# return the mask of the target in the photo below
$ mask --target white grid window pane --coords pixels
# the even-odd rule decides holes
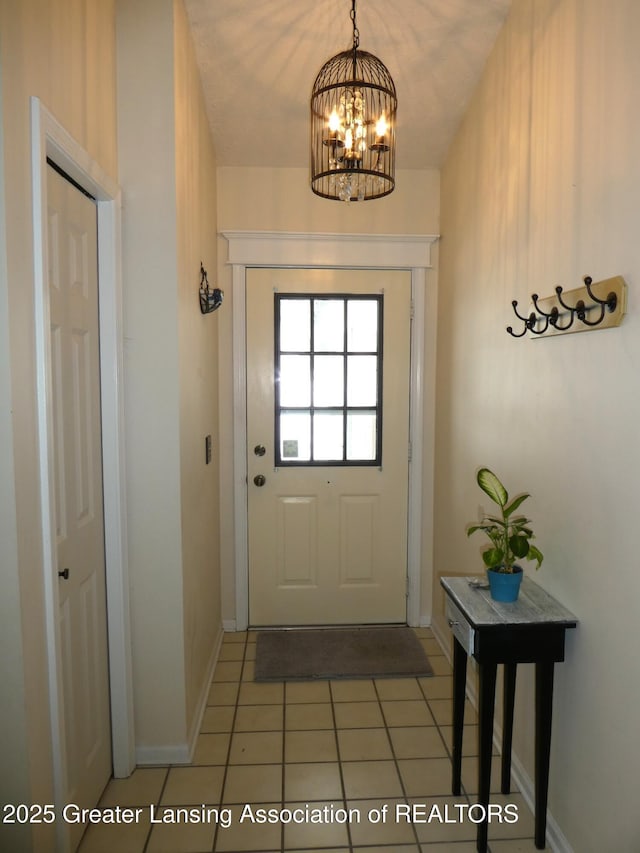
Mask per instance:
[[[311,417],[309,412],[282,412],[280,416],[280,455],[283,460],[292,462],[311,461]]]
[[[375,406],[377,402],[377,381],[378,361],[376,356],[349,356],[347,360],[347,406]]]
[[[302,356],[282,355],[280,362],[280,405],[286,407],[301,407],[310,405],[311,397],[311,378],[310,369],[311,361],[309,356]]]
[[[314,406],[342,406],[344,402],[344,356],[315,356],[314,360],[313,383],[313,398]]]
[[[349,413],[347,417],[347,460],[358,461],[375,460],[377,453],[377,420],[375,411],[360,411]]]
[[[349,300],[347,304],[347,351],[352,352],[376,352],[378,344],[378,302],[374,300]]]
[[[342,412],[316,412],[314,415],[313,460],[336,461],[343,459],[343,424],[344,416]]]
[[[282,299],[280,303],[280,352],[308,352],[310,348],[310,320],[311,302],[307,299]]]
[[[319,352],[342,352],[344,348],[344,300],[323,300],[314,301],[314,351]]]

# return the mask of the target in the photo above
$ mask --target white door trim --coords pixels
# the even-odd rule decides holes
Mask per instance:
[[[106,575],[107,591],[113,767],[115,776],[128,776],[134,768],[134,732],[125,501],[124,419],[122,377],[123,349],[122,314],[120,190],[47,110],[35,96],[31,101],[31,146],[37,375],[37,404],[45,605],[55,793],[60,806],[64,796],[64,732],[62,727],[57,615],[57,586],[55,582],[55,533],[52,496],[52,448],[50,336],[47,266],[47,199],[46,162],[47,156],[96,199],[98,221],[100,342]]]
[[[407,269],[411,271],[414,318],[412,326],[411,361],[410,438],[412,451],[409,469],[408,568],[407,622],[411,625],[430,624],[433,568],[429,557],[422,566],[422,542],[432,542],[434,442],[435,353],[437,293],[435,287],[427,287],[427,269],[431,268],[431,247],[439,237],[432,235],[311,234],[283,232],[223,231],[228,244],[228,262],[232,267],[233,313],[234,465],[235,629],[244,631],[248,625],[248,545],[246,431],[246,269],[253,266],[265,267]]]

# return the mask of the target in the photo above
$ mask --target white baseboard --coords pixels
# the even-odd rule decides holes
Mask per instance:
[[[223,629],[225,633],[235,633],[237,629],[236,626],[236,619],[230,620],[223,620]]]
[[[188,736],[189,752],[189,764],[192,760],[201,726],[203,716],[207,706],[208,697],[214,672],[219,656],[224,633],[223,627],[221,625],[212,652],[207,669],[207,674],[202,686],[200,695],[198,700],[196,713],[194,715],[192,721],[191,729]]]
[[[511,766],[513,779],[532,813],[534,813],[535,793],[534,783],[516,754],[512,752],[512,759]],[[547,811],[547,830],[546,835],[547,845],[553,853],[574,853],[573,849],[560,828],[550,811]],[[431,626],[435,637],[452,666],[452,661],[450,657],[448,639],[437,623]],[[476,685],[467,679],[466,686],[466,695],[473,707],[477,710],[477,702]],[[502,728],[495,722],[493,740],[499,752],[501,751],[502,739]]]
[[[148,766],[178,764],[188,764],[190,761],[189,749],[187,743],[162,746],[136,746],[135,755],[136,766]]]

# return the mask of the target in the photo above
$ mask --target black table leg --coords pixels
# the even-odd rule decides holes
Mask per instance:
[[[510,789],[512,738],[516,679],[517,663],[506,663],[504,667],[503,706],[502,762],[501,787],[502,794],[510,794]]]
[[[554,666],[552,662],[536,662],[536,720],[535,743],[535,845],[537,849],[544,849],[545,845],[549,770],[550,758]]]
[[[479,712],[478,803],[487,809],[490,797],[492,748],[493,740],[493,727],[497,665],[493,662],[488,662],[479,665]],[[477,853],[486,853],[487,849],[488,829],[487,819],[478,824],[477,837]]]
[[[465,697],[466,687],[467,653],[454,635],[453,644],[453,726],[452,749],[452,793],[459,796],[461,792],[461,771]]]

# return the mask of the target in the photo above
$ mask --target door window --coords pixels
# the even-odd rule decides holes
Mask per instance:
[[[382,444],[382,354],[383,296],[275,294],[275,466],[346,465],[380,465]]]

